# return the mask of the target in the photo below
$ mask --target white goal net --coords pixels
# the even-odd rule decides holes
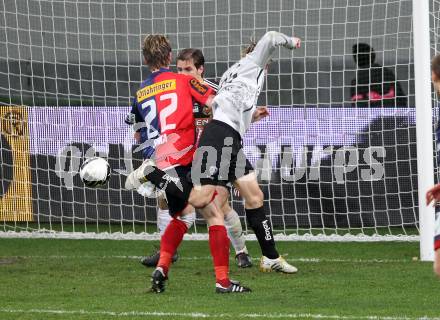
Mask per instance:
[[[396,239],[415,240],[419,234],[413,49],[412,0],[295,0],[210,0],[164,1],[160,0],[92,1],[3,0],[0,4],[0,107],[1,133],[0,156],[0,229],[3,235],[29,232],[69,234],[83,233],[127,237],[145,237],[156,232],[156,201],[122,189],[126,178],[118,172],[127,169],[127,158],[132,157],[135,166],[140,164],[141,155],[131,151],[135,148],[131,130],[124,122],[133,95],[149,71],[142,65],[141,42],[146,33],[165,33],[171,40],[174,58],[179,50],[190,47],[201,48],[205,56],[206,78],[217,81],[228,67],[240,58],[241,49],[253,38],[259,39],[266,31],[274,30],[302,37],[302,48],[294,52],[277,50],[267,76],[265,87],[258,104],[269,106],[271,117],[251,126],[244,140],[246,154],[256,168],[265,198],[265,207],[276,232],[290,239],[308,239],[323,235],[331,239]],[[108,159],[114,173],[106,186],[94,189],[84,187],[77,172],[85,158],[94,154]],[[248,231],[241,199],[232,192],[232,204],[242,219],[244,228]],[[200,216],[193,234],[202,236],[206,232]]]

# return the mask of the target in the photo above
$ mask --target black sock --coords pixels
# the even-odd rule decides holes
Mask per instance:
[[[178,177],[173,177],[161,170],[154,166],[152,166],[147,168],[144,173],[146,178],[151,182],[158,188],[164,191],[182,199],[185,201],[188,201],[190,193],[192,189],[192,184],[187,181],[187,179]]]
[[[270,259],[275,259],[279,257],[279,255],[275,247],[275,242],[273,236],[272,228],[270,221],[266,217],[263,206],[255,209],[245,209],[247,219],[257,238],[263,255]]]

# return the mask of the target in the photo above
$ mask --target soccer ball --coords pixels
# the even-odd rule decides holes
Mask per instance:
[[[95,187],[104,185],[109,180],[111,173],[111,169],[109,163],[105,159],[98,157],[93,157],[86,160],[82,165],[80,169],[80,177],[84,184],[89,187]]]

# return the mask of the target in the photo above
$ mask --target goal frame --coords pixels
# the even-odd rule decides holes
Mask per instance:
[[[154,32],[155,28],[171,35],[178,44],[177,48],[182,48],[188,45],[196,47],[200,46],[210,54],[221,58],[218,61],[216,58],[214,63],[215,75],[217,76],[222,73],[221,71],[238,55],[241,44],[254,32],[258,34],[272,29],[287,32],[293,32],[293,25],[300,27],[295,32],[303,33],[305,38],[305,43],[312,55],[296,57],[304,61],[304,70],[294,69],[292,57],[285,52],[281,52],[275,55],[275,60],[284,61],[289,61],[289,67],[293,68],[281,69],[282,63],[278,64],[279,74],[274,78],[270,73],[266,81],[266,90],[263,93],[267,105],[270,105],[268,101],[278,101],[274,105],[282,106],[292,106],[291,110],[297,110],[293,108],[295,105],[304,105],[306,110],[307,105],[316,105],[318,111],[322,104],[324,107],[327,96],[323,93],[328,92],[330,104],[336,101],[341,103],[345,109],[345,103],[349,101],[345,99],[344,90],[347,89],[348,83],[338,83],[349,75],[346,76],[346,70],[354,74],[355,70],[351,70],[349,66],[346,68],[345,61],[343,69],[338,69],[339,66],[335,66],[333,70],[332,62],[334,58],[339,61],[345,60],[346,58],[351,57],[350,50],[346,48],[342,44],[346,45],[355,39],[373,43],[375,34],[372,30],[366,37],[364,33],[362,36],[360,31],[363,29],[368,30],[368,24],[372,25],[375,19],[373,15],[372,20],[362,20],[361,10],[362,2],[359,8],[353,8],[358,11],[358,16],[351,14],[352,18],[348,21],[348,11],[345,12],[345,21],[343,15],[334,21],[335,9],[339,8],[333,4],[333,7],[326,5],[322,6],[321,3],[317,7],[310,2],[303,2],[305,5],[286,5],[287,2],[279,2],[282,5],[278,8],[277,5],[264,4],[264,6],[256,6],[256,2],[251,15],[243,10],[243,4],[245,0],[242,0],[236,3],[240,3],[239,7],[234,7],[232,2],[223,1],[223,5],[217,5],[215,1],[211,1],[211,7],[203,6],[203,8],[197,9],[196,6],[193,7],[191,1],[184,3],[187,6],[178,6],[178,1],[171,1],[171,4],[176,5],[176,8],[182,9],[184,13],[180,16],[180,12],[172,12],[167,15],[168,2],[165,3],[152,3],[151,8],[158,8],[159,11],[164,14],[164,17],[149,18],[145,17],[144,22],[148,20],[147,23],[141,23],[141,19],[129,18],[129,12],[133,12],[127,9],[132,8],[137,4],[130,3],[125,4],[126,10],[124,14],[128,15],[122,18],[123,22],[127,21],[127,31],[122,32],[125,29],[121,27],[124,24],[114,24],[115,38],[106,38],[104,36],[113,35],[113,31],[107,32],[106,29],[113,27],[112,16],[105,18],[107,22],[112,22],[110,27],[104,28],[104,16],[96,18],[97,16],[90,14],[90,3],[89,8],[89,16],[77,13],[80,12],[78,3],[67,1],[68,6],[64,3],[64,13],[66,8],[74,8],[76,6],[76,15],[66,16],[62,19],[62,14],[55,15],[54,3],[42,1],[37,4],[38,10],[29,10],[27,6],[27,13],[18,9],[18,5],[13,5],[11,9],[3,4],[3,15],[7,21],[6,16],[15,13],[16,20],[20,15],[28,18],[29,27],[29,47],[33,47],[29,15],[31,14],[40,19],[41,30],[47,31],[49,35],[52,34],[52,40],[46,37],[48,47],[51,48],[51,41],[53,40],[53,49],[65,49],[67,55],[70,49],[77,51],[79,61],[83,55],[81,54],[83,48],[91,57],[99,50],[90,45],[90,48],[86,44],[84,48],[81,47],[80,40],[89,37],[91,43],[93,39],[101,41],[98,37],[100,35],[99,32],[95,34],[92,32],[92,26],[96,26],[95,23],[101,22],[102,25],[102,48],[116,56],[121,49],[127,59],[127,66],[131,66],[130,61],[136,61],[138,53],[137,47],[134,51],[129,44],[132,42],[128,38],[131,39],[145,33],[145,30],[140,26],[149,25],[151,23],[151,28]],[[357,233],[357,229],[373,230],[369,225],[360,227],[344,227],[344,225],[338,226],[334,218],[336,234],[326,234],[327,229],[332,229],[333,225],[324,224],[323,214],[328,214],[330,218],[333,213],[331,209],[327,212],[321,212],[308,203],[302,211],[297,209],[299,207],[295,207],[295,213],[299,212],[303,217],[307,218],[313,214],[318,215],[321,214],[322,227],[321,226],[315,228],[312,223],[316,223],[315,219],[309,219],[310,226],[307,225],[304,230],[302,227],[297,227],[297,234],[289,234],[286,225],[290,226],[285,222],[285,216],[276,213],[273,216],[277,216],[280,222],[282,220],[284,231],[275,230],[275,233],[282,232],[274,236],[279,241],[411,241],[420,243],[420,259],[424,261],[433,261],[433,236],[434,236],[435,213],[433,208],[425,205],[425,195],[427,190],[434,184],[433,126],[432,125],[435,118],[433,117],[433,108],[431,108],[437,101],[432,100],[431,80],[430,80],[430,59],[437,49],[432,45],[437,43],[431,23],[432,18],[438,14],[438,8],[435,8],[432,13],[430,6],[438,1],[430,1],[405,0],[406,6],[402,8],[399,4],[391,9],[391,18],[400,18],[395,22],[398,27],[402,17],[406,18],[402,24],[407,27],[402,31],[398,28],[397,32],[390,29],[391,31],[386,30],[388,15],[386,12],[384,17],[381,16],[378,18],[385,21],[383,39],[385,41],[387,38],[385,37],[389,32],[397,37],[401,36],[400,32],[406,32],[401,39],[405,39],[404,46],[399,47],[399,45],[385,48],[385,45],[382,52],[388,51],[388,53],[401,49],[409,49],[404,58],[409,59],[402,64],[401,61],[396,60],[403,57],[397,52],[395,60],[391,63],[396,65],[396,69],[393,69],[397,76],[397,67],[402,67],[407,70],[408,78],[404,78],[405,80],[414,81],[414,87],[411,86],[411,94],[408,88],[408,96],[413,96],[415,88],[415,108],[413,108],[414,102],[403,104],[411,111],[411,129],[414,129],[414,118],[416,123],[416,137],[410,143],[413,148],[415,143],[417,144],[417,179],[411,170],[409,176],[411,180],[411,205],[406,207],[402,205],[393,209],[397,214],[403,216],[407,208],[412,210],[412,219],[408,224],[411,228],[416,228],[417,234],[408,233],[404,230],[405,235],[389,235],[376,234],[366,235],[371,233]],[[30,58],[26,58],[26,55],[22,55],[20,50],[16,52],[7,46],[5,60],[8,63],[7,71],[2,73],[10,78],[9,87],[0,87],[0,89],[9,90],[9,101],[7,101],[5,107],[20,108],[21,105],[32,104],[34,107],[39,104],[36,101],[40,99],[38,95],[41,92],[46,108],[50,105],[53,93],[45,87],[40,87],[36,85],[45,81],[37,81],[51,78],[51,74],[46,72],[46,69],[43,70],[43,76],[37,71],[34,73],[33,64],[30,64],[30,70],[21,69],[23,60],[30,59],[30,61],[50,63],[52,54],[41,52],[41,58],[39,54],[35,55],[36,51],[29,50]],[[38,231],[27,226],[21,229],[21,225],[17,223],[19,220],[11,222],[10,225],[14,231],[8,231],[7,227],[0,231],[0,237],[23,237],[23,238],[70,238],[71,239],[127,239],[128,240],[157,240],[161,238],[158,233],[148,231],[146,224],[151,225],[154,220],[148,219],[145,214],[145,220],[136,219],[134,212],[132,220],[125,220],[122,214],[120,220],[116,224],[120,222],[121,226],[126,221],[133,224],[133,230],[138,230],[134,228],[135,223],[140,221],[144,224],[144,229],[140,233],[131,232],[124,232],[124,228],[121,227],[121,232],[107,232],[105,228],[104,232],[99,232],[99,227],[97,232],[92,228],[88,229],[89,217],[93,223],[99,224],[101,221],[107,222],[104,218],[85,215],[71,218],[74,225],[77,218],[83,220],[86,225],[85,232],[76,232],[82,228],[75,229],[74,227],[72,232],[67,232],[62,226],[61,231],[53,231],[52,226],[48,227],[43,224],[40,229],[40,221],[38,221]],[[60,77],[62,80],[67,80],[68,94],[64,95],[69,100],[69,107],[74,107],[75,98],[79,97],[85,101],[81,100],[81,108],[86,107],[88,103],[84,103],[88,98],[93,98],[94,96],[102,96],[105,102],[102,106],[111,107],[110,101],[116,101],[119,107],[119,100],[127,98],[129,101],[131,98],[124,93],[125,91],[120,91],[120,88],[116,86],[116,96],[103,95],[97,92],[100,90],[96,89],[96,92],[93,85],[94,81],[98,82],[112,82],[112,77],[104,77],[104,80],[98,80],[102,78],[96,77],[93,74],[93,67],[95,65],[92,57],[90,61],[86,59],[83,61],[86,68],[90,67],[92,75],[91,80],[87,76],[82,79],[81,70],[79,70],[79,79],[76,79],[72,72],[72,75],[68,71],[66,76],[62,75]],[[345,186],[345,193],[335,193],[335,184],[333,180],[324,182],[330,182],[331,193],[320,193],[311,195],[309,193],[293,192],[294,196],[286,197],[289,200],[296,200],[298,197],[300,200],[309,201],[312,198],[319,201],[323,198],[335,205],[335,199],[344,201],[348,208],[348,200],[347,186]],[[52,8],[52,17],[61,18],[67,33],[81,35],[82,37],[73,37],[78,43],[68,43],[67,38],[62,37],[60,39],[65,39],[65,44],[56,39],[60,32],[55,32],[55,22],[51,20],[52,27],[43,26],[42,16],[51,18],[49,9],[48,17],[42,14],[43,9]],[[293,75],[295,74],[305,74],[302,80],[304,81],[304,88],[306,87],[307,80],[312,83],[316,80],[316,94],[312,92],[313,99],[304,94],[304,103],[294,103],[295,100],[291,97],[298,96],[294,95],[295,89]],[[212,34],[212,40],[204,37],[190,37],[188,39],[179,37],[183,31],[181,31],[179,21],[180,18],[188,20],[190,24],[193,19],[201,23],[203,31]],[[258,169],[261,169],[262,172],[269,172],[269,183],[266,184],[266,188],[271,182],[270,180],[271,157],[281,157],[282,149],[277,149],[276,155],[271,154],[271,150],[267,145],[260,145],[266,149],[255,150],[258,151],[258,158],[260,155],[264,158],[257,159],[260,163]],[[6,27],[9,24],[5,23],[5,29],[12,29],[17,32],[17,41],[15,39],[15,34],[8,38],[11,34],[5,31],[4,43],[11,43],[11,48],[19,47],[15,42],[20,42],[20,37],[26,47],[27,29],[17,24],[17,27]],[[332,29],[332,33],[326,33],[326,26],[341,25],[344,24],[345,38],[341,38],[340,34]],[[193,233],[185,237],[192,240],[204,240],[208,238],[206,233],[199,233],[196,227]],[[297,12],[309,17],[308,14],[310,14],[311,23],[309,25],[307,21],[304,24],[293,22],[293,19],[298,19]],[[117,76],[118,69],[115,69],[117,83],[123,83],[129,89],[129,84],[133,82],[130,72],[128,72],[128,79],[122,77],[120,82]],[[59,103],[58,92],[64,92],[63,87],[58,87],[58,82],[55,81],[54,87],[56,88],[56,106],[62,106],[63,104]],[[233,201],[240,209],[241,218],[245,223],[241,199],[233,198]],[[74,88],[71,93],[69,80],[78,82],[80,84],[78,93]],[[269,94],[272,93],[272,97],[284,92],[285,96],[289,96],[287,103],[280,97],[270,100]],[[347,30],[347,25],[356,26],[351,28],[357,28],[358,33],[352,35],[351,39]],[[313,22],[317,14],[321,17],[327,14],[333,18],[330,22],[320,19]],[[205,29],[205,19],[208,16],[214,17],[214,29],[212,30],[212,24],[207,24]],[[282,201],[284,200],[284,195],[281,196],[280,206],[283,210],[278,212],[285,212],[285,207],[291,208],[290,204],[287,206]],[[120,37],[121,33],[128,36],[127,40],[123,37],[122,45],[118,47],[117,37]],[[124,4],[115,4],[113,8],[101,6],[101,10],[113,9],[116,12],[119,6],[124,6]],[[31,85],[29,87],[21,86],[24,83],[22,77],[29,77]],[[14,92],[20,95],[20,102],[15,103],[11,98]],[[311,64],[308,70],[306,67],[308,58],[316,58],[315,64]],[[386,215],[389,207],[387,205],[386,209],[375,209],[368,210],[374,214],[377,211],[385,212]],[[325,61],[330,61],[330,69],[319,68],[320,63],[326,65]],[[311,149],[315,155],[322,151],[318,149],[327,145],[317,145],[319,148]],[[279,183],[281,187],[283,181],[279,182],[277,179],[282,179],[277,176],[273,180],[272,186]],[[332,81],[328,88],[326,84],[321,85],[320,80],[334,81],[334,85]],[[369,0],[371,3],[367,4],[372,11],[376,3],[374,0]],[[66,26],[76,24],[79,30],[73,31]],[[309,179],[307,175],[305,177],[306,182],[298,182],[303,184],[307,190],[309,187],[307,184]],[[54,53],[55,74],[57,70],[57,53]],[[322,56],[318,53],[321,48],[318,44],[323,43],[326,45],[322,47],[324,53]],[[91,91],[83,90],[83,87],[89,87],[83,84],[92,84]],[[248,240],[256,240],[253,234],[245,235]],[[343,151],[350,151],[350,147],[343,143]],[[12,65],[16,62],[19,72],[12,67],[10,68],[9,63]],[[133,202],[130,206],[139,208],[143,206]],[[142,75],[142,67],[140,65],[135,67],[139,70],[139,75]],[[384,2],[387,7],[388,3],[399,3],[397,0]],[[280,23],[275,23],[275,26],[270,24],[271,17],[276,17],[271,19]],[[257,23],[260,18],[262,21],[266,19],[266,25]],[[338,91],[332,92],[333,86],[343,89]],[[71,62],[67,60],[65,62],[61,60],[60,64],[68,65]],[[24,99],[32,96],[32,102],[22,102],[27,100]],[[332,80],[331,76],[339,73],[341,75]],[[109,215],[108,224],[115,223]],[[50,209],[48,215],[50,224],[52,223]],[[91,30],[87,29],[87,23],[80,24],[79,21],[87,22]],[[387,64],[383,63],[384,68],[390,68],[390,63]],[[397,149],[393,141],[389,147]],[[272,207],[270,207],[269,217],[272,219]],[[52,75],[52,79],[58,80],[58,75]],[[198,223],[204,224],[204,221],[199,217]],[[315,55],[313,52],[314,45],[318,51]],[[26,180],[23,186],[32,184],[32,181],[28,183]],[[341,95],[341,100],[335,100],[332,97],[339,97]],[[52,172],[58,172],[57,164]],[[19,211],[17,207],[7,211]],[[416,203],[415,194],[418,194],[418,204]],[[318,72],[323,71],[323,76],[319,77]],[[346,229],[350,229],[351,234],[343,234],[347,232]],[[318,94],[320,88],[327,89]],[[76,201],[76,203],[87,203],[87,201]],[[102,57],[104,66],[107,58]],[[296,226],[299,226],[301,223],[295,220]],[[190,34],[200,33],[189,30]],[[394,223],[389,225],[388,228],[396,226]],[[333,53],[333,49],[342,48],[342,51],[335,50]],[[66,215],[66,220],[70,222],[70,217]],[[397,222],[397,224],[405,225],[405,222]],[[128,24],[128,21],[133,20],[134,24]],[[303,144],[304,150],[310,147]],[[416,189],[415,181],[418,182],[418,190]],[[310,36],[317,32],[316,38]],[[109,44],[113,42],[107,40],[114,40],[114,46]],[[353,7],[344,3],[342,6]],[[326,168],[333,168],[328,163]],[[76,159],[79,166],[80,157]],[[115,59],[116,67],[120,66]],[[277,201],[280,200],[276,196],[273,198]],[[181,8],[186,7],[189,10],[186,11]],[[14,87],[15,83],[19,83],[18,87]],[[31,108],[24,107],[21,109],[26,110]],[[97,145],[101,153],[101,145]],[[97,206],[99,203],[93,202],[92,204]],[[274,142],[274,148],[279,146]],[[295,160],[301,160],[299,155]],[[373,227],[377,233],[376,224]],[[410,69],[414,61],[414,68]],[[412,153],[411,160],[415,160]],[[149,205],[149,209],[156,205]],[[44,200],[44,197],[35,196]],[[248,226],[244,225],[245,229],[248,230]],[[310,80],[305,77],[310,75]],[[66,168],[71,173],[71,168]],[[275,205],[276,210],[281,210]],[[168,25],[167,19],[171,19]],[[79,26],[85,26],[83,30]],[[125,66],[125,62],[122,63],[120,65]],[[104,75],[106,73],[106,69],[103,70]],[[14,85],[11,79],[15,79]],[[320,95],[322,93],[324,97],[320,98]],[[73,146],[70,154],[73,154]],[[36,154],[26,150],[30,154]],[[398,14],[394,17],[392,13]],[[63,177],[57,175],[61,180]],[[221,20],[215,17],[220,16]],[[414,71],[414,78],[411,74]],[[281,160],[274,161],[281,163]],[[295,162],[301,165],[300,161]],[[64,217],[61,217],[62,224]],[[246,25],[246,21],[251,21]],[[111,90],[106,88],[104,91]],[[134,11],[137,12],[137,6]],[[162,23],[164,29],[161,29]],[[381,40],[382,34],[379,34]],[[27,168],[27,165],[21,166]],[[310,181],[313,181],[313,178],[310,178]],[[73,188],[73,182],[70,188]],[[267,190],[270,193],[270,187]],[[51,197],[51,200],[57,197]],[[337,40],[334,44],[332,41]],[[333,148],[332,142],[330,147]],[[399,106],[398,102],[395,106]],[[1,110],[0,110],[0,118],[1,118]],[[376,129],[384,131],[384,129]],[[62,203],[62,201],[54,200]],[[99,211],[97,207],[95,211]],[[342,214],[346,214],[341,210]],[[136,24],[139,24],[139,29]],[[234,40],[234,37],[239,40]],[[76,60],[71,60],[74,63]],[[11,74],[15,77],[10,77]],[[332,112],[337,108],[332,109]],[[282,148],[282,143],[279,143]],[[277,169],[282,169],[278,166]],[[318,167],[313,167],[312,170]],[[337,213],[335,208],[334,213]],[[306,161],[306,168],[308,165]],[[120,190],[113,188],[113,190]],[[108,65],[113,66],[111,63]],[[379,3],[381,6],[383,3]],[[402,77],[398,78],[402,80]],[[312,89],[315,89],[314,85]],[[95,151],[98,152],[98,148]]]
[[[430,72],[430,29],[429,2],[413,0],[414,69],[415,85],[416,124],[417,157],[418,179],[419,225],[420,235],[420,259],[423,261],[432,261],[434,256],[433,243],[435,217],[434,208],[430,206],[425,206],[425,196],[426,192],[434,183],[434,163],[432,139],[433,135],[432,122],[433,124],[432,111]]]

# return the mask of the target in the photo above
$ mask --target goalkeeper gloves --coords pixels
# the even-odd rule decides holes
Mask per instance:
[[[137,191],[141,196],[150,198],[152,197],[156,197],[156,188],[151,182],[147,181],[139,186],[137,189]]]

